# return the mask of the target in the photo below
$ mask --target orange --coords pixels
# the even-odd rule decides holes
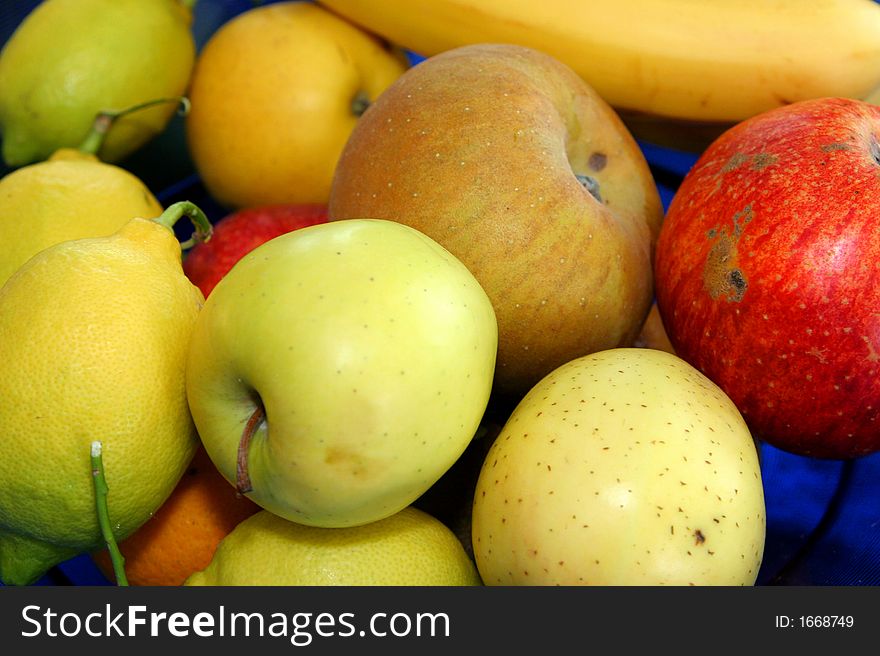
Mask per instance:
[[[238,496],[234,487],[224,479],[208,456],[203,447],[199,447],[190,466],[169,498],[149,520],[131,536],[118,544],[125,559],[125,571],[130,585],[145,586],[180,586],[190,574],[203,569],[210,563],[219,542],[242,521],[261,508],[245,497]],[[96,564],[110,581],[115,581],[109,554],[106,549],[93,555]]]

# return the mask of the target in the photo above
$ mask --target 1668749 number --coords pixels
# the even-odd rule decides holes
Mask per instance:
[[[804,615],[798,617],[797,620],[802,628],[852,628],[854,624],[854,618],[850,615]]]
[[[853,628],[854,624],[854,617],[851,615],[802,615],[798,616],[776,615],[776,628]]]

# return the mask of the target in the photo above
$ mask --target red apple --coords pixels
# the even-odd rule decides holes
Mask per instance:
[[[749,423],[754,436],[791,453],[824,458],[854,458],[880,450],[880,197],[880,107],[841,98],[826,98],[796,103],[756,116],[731,128],[710,145],[687,175],[671,203],[659,239],[655,260],[656,292],[661,318],[676,352],[711,378],[730,396]]]
[[[224,217],[214,225],[213,234],[208,242],[198,244],[189,251],[183,262],[184,272],[206,297],[240,258],[261,244],[282,234],[304,227],[328,221],[326,204],[279,204],[244,208]]]

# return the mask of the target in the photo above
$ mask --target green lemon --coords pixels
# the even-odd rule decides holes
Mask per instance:
[[[191,11],[183,0],[45,0],[27,16],[0,52],[0,124],[3,160],[11,168],[46,159],[59,148],[77,146],[89,131],[95,116],[102,111],[110,111],[159,98],[184,94],[195,59],[195,44],[191,29]],[[99,159],[109,162],[119,161],[162,131],[176,110],[173,102],[156,106],[121,119],[98,152]]]

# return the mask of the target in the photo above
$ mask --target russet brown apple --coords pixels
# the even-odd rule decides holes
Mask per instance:
[[[458,48],[427,59],[405,73],[374,101],[355,127],[337,164],[329,202],[330,221],[357,217],[390,219],[410,225],[442,244],[471,270],[493,303],[499,325],[499,346],[495,383],[501,394],[520,396],[557,365],[591,352],[633,343],[652,303],[652,254],[664,213],[657,189],[641,150],[615,112],[567,66],[540,51],[512,45],[482,44]]]

